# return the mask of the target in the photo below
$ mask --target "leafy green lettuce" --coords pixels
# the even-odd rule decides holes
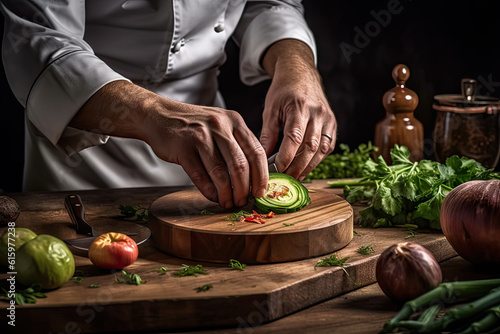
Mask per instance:
[[[455,187],[465,182],[473,180],[500,179],[499,175],[472,159],[455,156],[449,157],[444,164],[435,161],[423,160],[416,162],[409,161],[410,153],[407,147],[395,145],[390,153],[393,164],[389,166],[382,157],[378,158],[379,163],[369,159],[363,167],[363,178],[354,184],[350,182],[344,188],[344,193],[348,201],[352,203],[361,200],[370,200],[369,206],[360,212],[362,219],[362,225],[366,227],[377,227],[400,226],[414,228],[425,228],[440,229],[439,216],[442,203],[447,194]],[[331,182],[330,186],[339,186],[343,182]]]

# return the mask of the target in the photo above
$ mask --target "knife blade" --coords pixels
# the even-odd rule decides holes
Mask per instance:
[[[92,243],[98,236],[92,236],[90,237],[84,237],[80,238],[70,239],[63,240],[66,244],[80,250],[84,250],[87,251]],[[135,240],[137,245],[139,245],[146,241],[149,238],[143,238],[139,241]],[[136,236],[140,234],[138,233],[128,233],[125,235],[130,236]]]
[[[279,173],[279,172],[275,163],[275,158],[276,160],[277,153],[276,153],[272,155],[268,158],[268,167],[269,173]]]
[[[84,238],[80,238],[63,240],[67,245],[75,248],[81,250],[88,251],[89,248],[92,243],[97,237],[82,237]]]

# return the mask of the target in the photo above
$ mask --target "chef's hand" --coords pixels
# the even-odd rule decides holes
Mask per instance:
[[[146,122],[146,129],[152,129],[145,140],[153,149],[156,155],[163,160],[180,164],[200,191],[208,198],[219,203],[221,207],[228,209],[234,205],[241,206],[246,205],[250,192],[250,185],[252,185],[253,195],[257,197],[264,196],[268,178],[268,169],[266,155],[259,141],[248,128],[241,117],[237,112],[213,107],[198,106],[179,103],[172,107],[172,102],[165,99],[159,99],[158,104],[153,109],[152,115]]]
[[[149,144],[157,156],[163,160],[181,165],[196,186],[205,197],[220,204],[224,208],[246,205],[251,190],[254,197],[261,197],[265,194],[268,178],[268,169],[265,151],[258,140],[247,127],[238,112],[212,107],[199,106],[177,102],[158,95],[126,81],[116,81],[105,86],[84,105],[69,124],[80,129],[96,129],[103,119],[109,119],[114,126],[105,134],[140,139]],[[125,114],[116,110],[127,110]]]
[[[263,66],[272,77],[272,82],[266,97],[263,115],[263,126],[260,140],[267,154],[271,154],[278,140],[279,128],[284,125],[283,140],[276,158],[276,164],[279,171],[284,172],[302,181],[328,154],[333,151],[335,144],[337,124],[333,113],[324,94],[320,76],[315,67],[313,54],[308,46],[297,40],[288,39],[279,41],[271,46],[263,58]]]

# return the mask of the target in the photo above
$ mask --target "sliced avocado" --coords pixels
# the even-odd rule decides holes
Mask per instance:
[[[269,173],[269,180],[266,193],[263,197],[255,199],[255,206],[260,210],[264,212],[272,211],[276,213],[288,213],[297,211],[311,202],[308,190],[296,179],[286,174],[280,173]]]

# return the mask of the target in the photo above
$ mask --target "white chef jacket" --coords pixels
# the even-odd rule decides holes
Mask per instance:
[[[128,80],[171,99],[191,104],[224,106],[217,84],[218,67],[225,61],[224,47],[228,39],[232,36],[240,47],[240,75],[243,82],[250,85],[269,78],[260,64],[260,58],[269,46],[280,39],[291,38],[303,41],[315,52],[314,39],[303,17],[303,8],[299,1],[187,0],[68,0],[2,0],[1,9],[6,22],[3,40],[3,60],[8,82],[13,92],[26,111],[25,165],[23,190],[77,190],[82,189],[186,185],[192,183],[180,166],[159,160],[147,144],[139,140],[106,136],[98,133],[114,125],[108,120],[102,120],[100,129],[85,132],[67,125],[86,101],[104,85],[117,80]],[[118,102],[112,107],[125,118],[128,111]]]

